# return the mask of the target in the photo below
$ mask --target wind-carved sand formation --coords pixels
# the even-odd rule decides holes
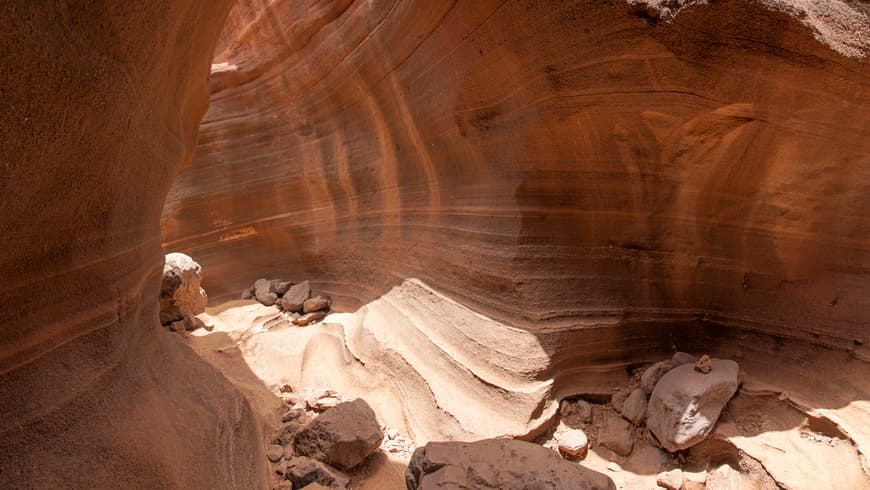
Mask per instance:
[[[601,471],[625,488],[647,488],[678,461],[638,437],[627,457],[603,445],[615,389],[635,390],[647,365],[682,351],[738,361],[742,380],[699,457],[733,463],[735,474],[720,466],[705,474],[707,487],[866,488],[870,471],[870,352],[868,342],[870,246],[870,41],[867,4],[851,0],[587,1],[231,1],[159,0],[143,3],[9,0],[0,5],[0,369],[0,488],[268,488],[274,483],[265,448],[279,424],[284,384],[299,392],[325,387],[368,401],[378,419],[419,447],[429,441],[516,437],[551,445],[574,426],[577,396],[593,402],[589,454],[578,464]],[[201,264],[210,308],[199,318],[215,330],[178,334],[161,329],[157,311],[164,252],[184,252]],[[233,302],[246,287],[261,277],[306,280],[333,301],[331,314],[313,326],[294,327],[277,307]],[[401,488],[407,457],[353,478],[366,488]]]

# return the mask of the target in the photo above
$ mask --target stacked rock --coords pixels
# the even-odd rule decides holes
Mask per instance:
[[[282,310],[291,314],[293,323],[300,326],[308,325],[324,319],[331,307],[332,301],[328,296],[312,295],[312,289],[309,281],[304,281],[298,284],[277,279],[268,280],[264,278],[258,280],[249,288],[242,293],[242,299],[255,299],[265,306],[276,306]]]

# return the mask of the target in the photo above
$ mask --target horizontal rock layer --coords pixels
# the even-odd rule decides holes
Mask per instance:
[[[865,323],[870,303],[863,286],[870,266],[870,224],[861,210],[870,202],[870,68],[864,60],[845,57],[816,40],[813,31],[796,18],[754,2],[730,0],[688,6],[667,22],[623,2],[545,2],[513,0],[468,2],[376,1],[238,3],[224,31],[212,70],[212,104],[203,123],[195,159],[171,190],[163,216],[164,247],[189,253],[208,271],[204,285],[214,299],[233,297],[258,277],[311,278],[317,287],[334,295],[338,311],[367,304],[407,278],[418,278],[464,304],[565,347],[552,361],[569,370],[579,357],[618,360],[671,346],[672,335],[692,339],[708,328],[736,327],[850,350],[868,341]],[[623,339],[612,351],[582,352],[568,348],[597,336],[608,343]]]

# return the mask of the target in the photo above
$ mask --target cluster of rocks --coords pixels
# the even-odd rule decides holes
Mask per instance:
[[[657,446],[671,453],[678,453],[698,444],[710,435],[723,409],[736,392],[739,384],[739,371],[737,363],[729,360],[713,359],[706,355],[698,357],[678,351],[670,360],[658,362],[648,367],[627,386],[617,390],[610,398],[610,408],[593,404],[581,399],[563,400],[559,414],[571,429],[557,432],[551,445],[567,458],[582,459],[586,454],[591,441],[622,457],[629,457],[639,441],[645,441],[644,447],[654,452],[659,451],[650,445]],[[658,475],[659,485],[668,488],[686,488],[694,483],[681,471],[675,470]],[[602,419],[593,422],[596,413]]]
[[[269,279],[261,278],[242,293],[241,299],[254,299],[266,306],[276,306],[289,314],[294,324],[300,326],[308,325],[324,319],[332,305],[332,301],[328,296],[312,295],[312,289],[308,280],[304,281],[298,284],[278,279]]]
[[[195,330],[199,328],[211,328],[195,316],[205,311],[208,299],[205,290],[201,287],[202,275],[202,267],[189,256],[181,253],[171,253],[166,255],[164,265],[159,300],[159,317],[161,324],[176,332]]]
[[[347,472],[357,467],[371,454],[380,447],[385,435],[371,408],[364,400],[342,401],[335,391],[297,402],[282,417],[283,426],[273,439],[265,454],[281,479],[274,489],[326,488],[346,489],[351,481]],[[307,409],[321,412],[312,416]]]

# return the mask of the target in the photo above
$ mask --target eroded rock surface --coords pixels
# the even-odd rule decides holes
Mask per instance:
[[[201,287],[202,275],[202,267],[190,257],[181,253],[170,253],[165,256],[160,294],[160,320],[162,324],[167,325],[176,321],[182,321],[204,312],[207,304],[208,298],[205,290]]]
[[[563,460],[553,451],[531,443],[508,439],[490,440],[471,443],[457,442],[431,442],[415,451],[405,473],[408,490],[426,490],[438,488],[464,488],[473,489],[496,488],[508,490],[522,490],[532,488],[546,488],[556,490],[615,490],[615,486],[609,477],[572,462]]]

